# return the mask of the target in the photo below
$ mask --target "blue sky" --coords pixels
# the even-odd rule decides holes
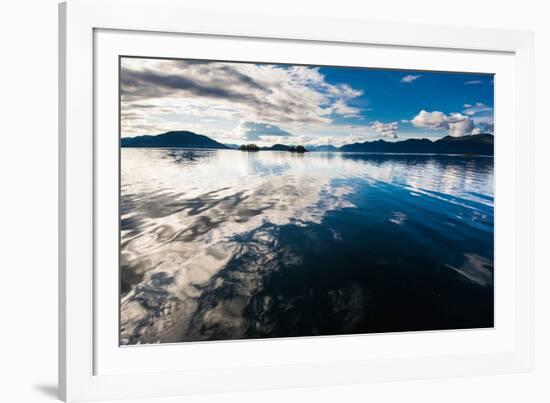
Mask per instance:
[[[341,68],[320,68],[328,82],[345,82],[354,88],[363,89],[363,95],[348,102],[350,106],[364,109],[361,114],[366,120],[393,121],[412,120],[420,110],[431,111],[440,111],[448,115],[454,112],[461,112],[470,109],[464,105],[484,104],[487,110],[478,112],[477,117],[484,116],[492,119],[494,100],[493,75],[483,74],[412,71]],[[399,134],[404,137],[413,136],[439,137],[446,134],[444,130],[429,130],[409,124],[400,124]],[[335,122],[350,122],[346,118],[335,116]],[[406,76],[410,77],[404,81],[401,80]]]
[[[147,134],[157,134],[172,130],[188,130],[209,136],[221,142],[242,144],[252,142],[262,145],[277,143],[298,144],[341,144],[381,139],[392,141],[423,137],[433,139],[448,135],[459,136],[493,131],[494,93],[493,74],[482,74],[332,67],[281,65],[158,59],[122,58],[121,63],[121,124],[123,137]]]

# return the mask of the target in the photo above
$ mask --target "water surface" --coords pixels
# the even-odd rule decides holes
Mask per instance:
[[[493,158],[479,157],[419,155],[381,155],[313,152],[305,154],[268,151],[252,153],[233,150],[121,149],[121,344],[347,334],[377,332],[493,327]]]

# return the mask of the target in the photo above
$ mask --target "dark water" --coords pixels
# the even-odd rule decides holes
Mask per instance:
[[[493,327],[493,158],[479,157],[412,155],[377,155],[332,153],[242,152],[238,151],[121,149],[121,344],[346,334],[376,332]]]

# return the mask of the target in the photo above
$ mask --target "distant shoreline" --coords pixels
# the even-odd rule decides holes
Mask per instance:
[[[345,144],[339,147],[331,145],[310,146],[281,144],[274,144],[270,146],[260,146],[251,143],[243,145],[231,144],[224,144],[206,136],[187,131],[172,131],[157,135],[148,135],[133,137],[125,137],[120,139],[120,147],[124,148],[207,149],[228,149],[253,152],[260,151],[289,151],[293,153],[320,152],[330,152],[376,154],[460,155],[473,155],[494,156],[494,134],[484,133],[457,137],[447,136],[434,141],[427,139],[410,139],[394,142],[390,142],[383,140],[368,141],[360,143]]]
[[[451,153],[427,153],[415,152],[417,153],[409,152],[373,152],[351,151],[321,151],[313,150],[305,154],[314,153],[324,153],[337,154],[352,155],[356,154],[363,155],[397,155],[395,156],[404,155],[431,156],[446,156],[469,157],[483,157],[494,158],[494,155],[487,154]],[[144,146],[122,146],[119,148],[130,149],[147,149],[170,150],[182,150],[205,151],[240,151],[242,150],[230,148],[223,149],[215,148],[193,147],[176,147]],[[265,150],[265,149],[260,152],[271,152],[288,154],[288,151],[276,150]],[[291,154],[297,154],[296,152]]]

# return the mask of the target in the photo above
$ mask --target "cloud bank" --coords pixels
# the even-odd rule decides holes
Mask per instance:
[[[132,58],[121,58],[120,90],[121,94],[121,133],[123,137],[148,134],[157,134],[171,130],[187,130],[206,135],[224,143],[238,143],[255,142],[261,146],[276,142],[288,144],[328,144],[341,145],[355,139],[362,142],[380,138],[391,140],[401,138],[435,137],[446,134],[457,136],[494,130],[492,103],[480,87],[464,87],[462,92],[478,102],[463,104],[463,97],[434,88],[428,79],[431,73],[411,74],[389,71],[380,76],[371,70],[348,72],[339,68],[209,61]],[[483,83],[476,76],[467,76],[458,81],[459,86]],[[420,110],[426,99],[436,100],[437,110]]]
[[[199,127],[210,119],[218,121],[217,131],[241,125],[243,138],[253,139],[270,130],[274,136],[274,126],[286,134],[303,127],[329,125],[336,116],[357,117],[362,110],[350,105],[349,101],[362,95],[362,91],[345,84],[329,84],[317,67],[192,61],[186,60],[161,60],[125,58],[121,63],[122,132],[124,136],[164,131],[185,121],[188,128]]]

